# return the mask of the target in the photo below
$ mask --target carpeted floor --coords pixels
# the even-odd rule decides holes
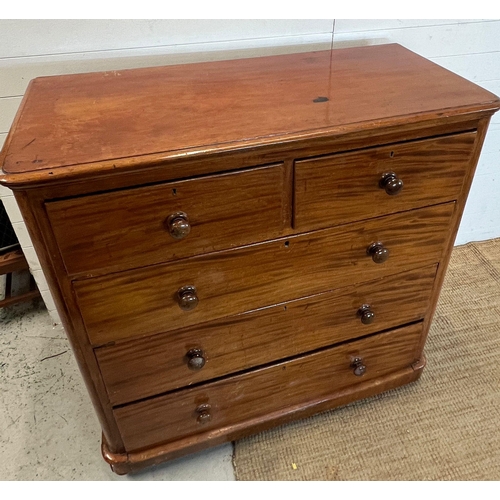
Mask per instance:
[[[446,480],[500,480],[500,239],[455,247],[426,347],[427,365],[419,382],[350,405],[235,442],[234,466],[238,480]]]

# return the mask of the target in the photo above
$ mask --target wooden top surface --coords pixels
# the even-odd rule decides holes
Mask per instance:
[[[499,108],[500,102],[496,96],[396,44],[383,45],[217,62],[37,78],[31,82],[2,153],[4,174],[20,174],[73,165],[95,163],[107,160],[118,160],[157,153],[187,152],[194,154],[223,146],[237,147],[254,145],[265,138],[278,141],[307,134],[341,131],[346,125],[361,124],[377,127],[393,124],[416,115],[429,120],[445,114],[455,114]]]

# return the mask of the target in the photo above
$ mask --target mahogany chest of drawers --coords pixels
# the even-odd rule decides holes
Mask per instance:
[[[405,384],[418,379],[425,364],[423,349],[490,117],[500,106],[499,98],[396,44],[114,72],[38,78],[31,82],[1,155],[2,183],[13,188],[102,426],[104,457],[117,473],[125,473]]]

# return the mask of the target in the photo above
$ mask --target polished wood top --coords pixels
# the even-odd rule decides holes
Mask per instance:
[[[36,78],[30,84],[0,158],[5,174],[20,174],[73,165],[97,163],[112,159],[117,169],[132,157],[162,153],[167,157],[174,152],[193,155],[222,148],[237,148],[327,133],[342,133],[354,126],[376,128],[421,119],[434,119],[440,116],[499,109],[500,101],[496,96],[404,48],[396,44],[382,45],[236,60],[95,73]]]

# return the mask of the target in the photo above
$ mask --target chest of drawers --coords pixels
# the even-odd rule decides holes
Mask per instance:
[[[498,97],[395,44],[378,46],[116,72],[39,78],[32,81],[1,154],[1,182],[13,189],[41,262],[103,430],[103,455],[116,473],[126,473],[415,381],[425,365],[424,346],[456,234],[491,115],[500,108]]]

